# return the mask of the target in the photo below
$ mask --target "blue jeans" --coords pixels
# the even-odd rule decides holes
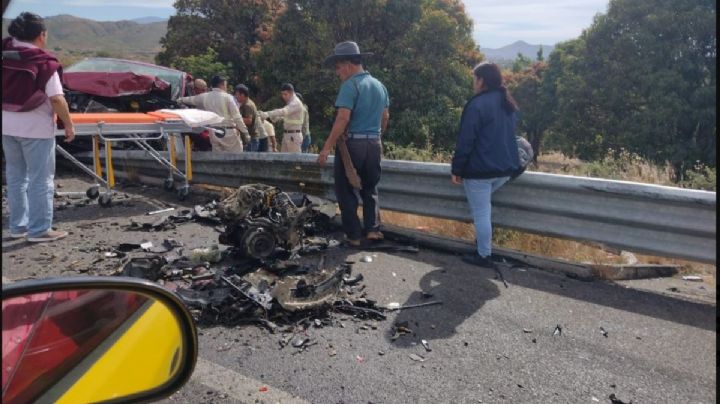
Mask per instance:
[[[2,144],[6,166],[6,173],[8,196],[10,229],[12,233],[23,233],[27,230],[29,238],[42,235],[52,228],[53,212],[54,179],[55,165],[55,139],[34,139],[3,135]]]
[[[301,149],[302,153],[307,153],[310,145],[311,143],[311,136],[309,132],[303,137],[303,143],[302,141]]]
[[[488,257],[491,255],[492,245],[491,203],[491,194],[508,181],[510,177],[498,177],[500,178],[477,179],[463,179],[463,183],[466,195],[474,221],[476,233],[477,251],[481,257]]]
[[[250,146],[248,151],[255,152],[268,152],[269,145],[268,140],[268,138],[264,138],[260,139],[252,139],[250,143]]]

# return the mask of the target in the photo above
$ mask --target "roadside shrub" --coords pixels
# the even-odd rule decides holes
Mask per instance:
[[[694,166],[694,167],[686,171],[684,175],[684,179],[680,181],[680,185],[685,188],[696,189],[710,191],[716,191],[716,168],[712,167],[706,166],[698,161]]]

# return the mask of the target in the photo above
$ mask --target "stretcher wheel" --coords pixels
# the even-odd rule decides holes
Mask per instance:
[[[99,197],[100,193],[99,192],[99,188],[96,186],[95,186],[88,188],[86,191],[86,196],[90,199],[96,199]]]
[[[187,186],[183,186],[183,187],[178,189],[177,194],[178,199],[181,201],[185,200],[189,194],[189,187]]]
[[[172,178],[168,178],[164,180],[163,186],[165,190],[170,191],[174,189],[174,181]]]
[[[112,199],[110,194],[101,194],[98,201],[100,206],[103,207],[109,207],[111,204],[111,199]]]

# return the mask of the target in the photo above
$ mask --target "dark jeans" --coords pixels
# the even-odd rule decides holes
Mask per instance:
[[[250,148],[249,151],[256,152],[267,152],[268,150],[268,140],[267,138],[264,138],[260,139],[252,139],[250,144]]]
[[[347,146],[354,166],[361,180],[362,189],[358,192],[363,204],[363,228],[356,211],[359,205],[358,193],[351,186],[346,176],[339,151],[335,149],[334,179],[335,192],[341,212],[343,229],[348,239],[356,240],[361,238],[363,234],[373,231],[379,231],[380,223],[379,208],[377,186],[381,176],[381,142],[377,139],[352,139],[347,141]]]

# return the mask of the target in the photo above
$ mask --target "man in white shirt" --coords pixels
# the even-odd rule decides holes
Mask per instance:
[[[221,152],[240,153],[244,151],[243,143],[250,143],[250,137],[246,126],[239,111],[237,104],[232,95],[227,92],[227,79],[217,75],[212,78],[210,83],[212,90],[208,92],[193,96],[178,98],[177,102],[188,105],[194,106],[200,109],[213,112],[224,118],[223,124],[225,132],[224,137],[219,137],[214,133],[209,134],[213,152]]]
[[[52,229],[55,162],[55,113],[64,124],[66,142],[72,141],[75,136],[74,128],[61,84],[61,65],[54,56],[44,51],[47,41],[47,32],[43,19],[36,14],[24,12],[12,21],[8,29],[10,36],[3,40],[3,88],[2,143],[6,165],[6,175],[8,191],[10,237],[15,238],[26,238],[31,242],[47,242],[62,239],[69,234],[64,231]]]

